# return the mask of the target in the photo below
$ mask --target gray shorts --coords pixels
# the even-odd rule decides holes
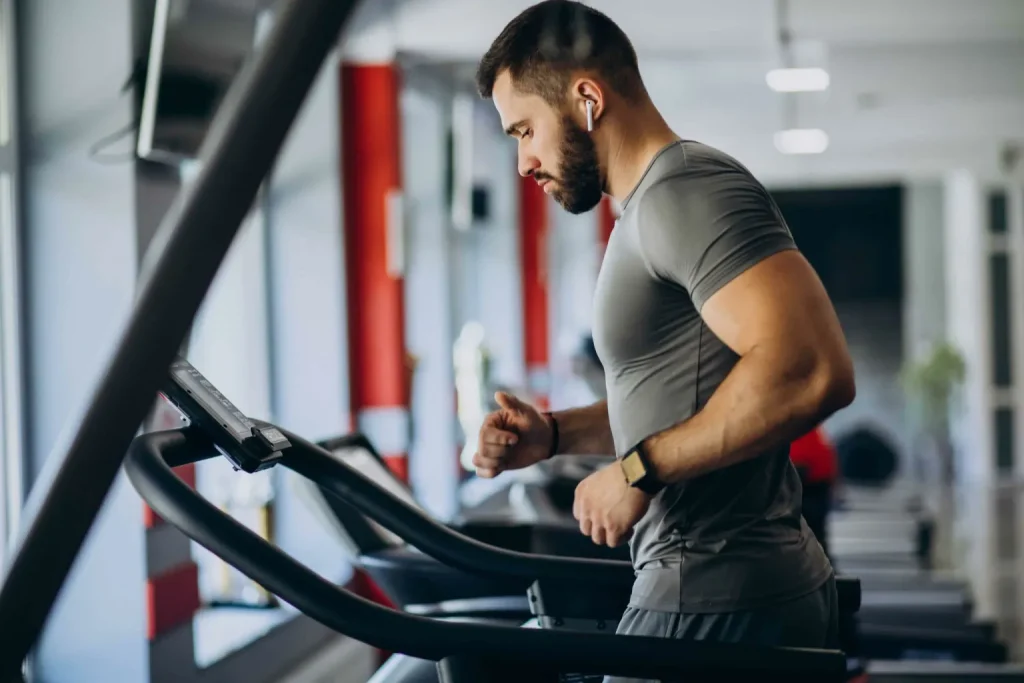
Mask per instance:
[[[661,612],[628,607],[617,627],[617,634],[648,636],[678,639],[793,647],[838,648],[839,627],[838,622],[838,601],[835,580],[832,576],[828,581],[815,591],[788,602],[763,608],[735,612],[696,614]],[[655,683],[650,681],[605,676],[604,683]]]

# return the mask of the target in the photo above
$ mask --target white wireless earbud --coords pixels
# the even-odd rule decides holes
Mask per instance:
[[[586,109],[587,123],[587,128],[588,132],[592,132],[594,125],[593,111],[594,107],[594,101],[587,100],[585,104]]]

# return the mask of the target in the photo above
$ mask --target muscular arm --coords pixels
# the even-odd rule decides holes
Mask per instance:
[[[701,411],[688,420],[644,441],[658,479],[671,483],[695,477],[747,460],[801,435],[853,400],[855,392],[852,365],[834,310],[816,274],[798,252],[790,250],[771,256],[732,280],[709,299],[700,313],[711,330],[741,358]]]
[[[610,427],[606,400],[603,400],[589,406],[570,409],[553,413],[553,417],[557,421],[559,436],[558,454],[585,455],[602,455],[615,456],[615,450]]]
[[[852,364],[836,314],[819,278],[797,249],[779,211],[765,189],[742,168],[726,162],[717,164],[711,171],[682,183],[671,179],[650,189],[640,203],[640,241],[646,261],[655,275],[686,290],[708,329],[740,358],[699,412],[683,422],[643,441],[657,475],[667,483],[685,480],[747,460],[791,440],[852,401],[855,393]]]

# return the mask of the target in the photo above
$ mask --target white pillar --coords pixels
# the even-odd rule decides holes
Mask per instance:
[[[953,446],[956,452],[958,479],[965,484],[983,485],[991,482],[994,475],[992,365],[990,299],[988,289],[989,237],[984,218],[983,191],[976,176],[964,169],[947,173],[944,180],[945,198],[944,214],[947,317],[946,321],[947,337],[963,354],[967,369],[961,400],[954,412],[952,427]]]

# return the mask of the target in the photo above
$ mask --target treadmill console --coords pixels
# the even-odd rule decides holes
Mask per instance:
[[[222,394],[195,368],[187,361],[179,357],[169,367],[169,378],[161,394],[174,405],[197,427],[209,436],[219,450],[237,469],[250,473],[270,468],[282,459],[283,452],[292,445],[278,428],[268,425],[256,425]]]

